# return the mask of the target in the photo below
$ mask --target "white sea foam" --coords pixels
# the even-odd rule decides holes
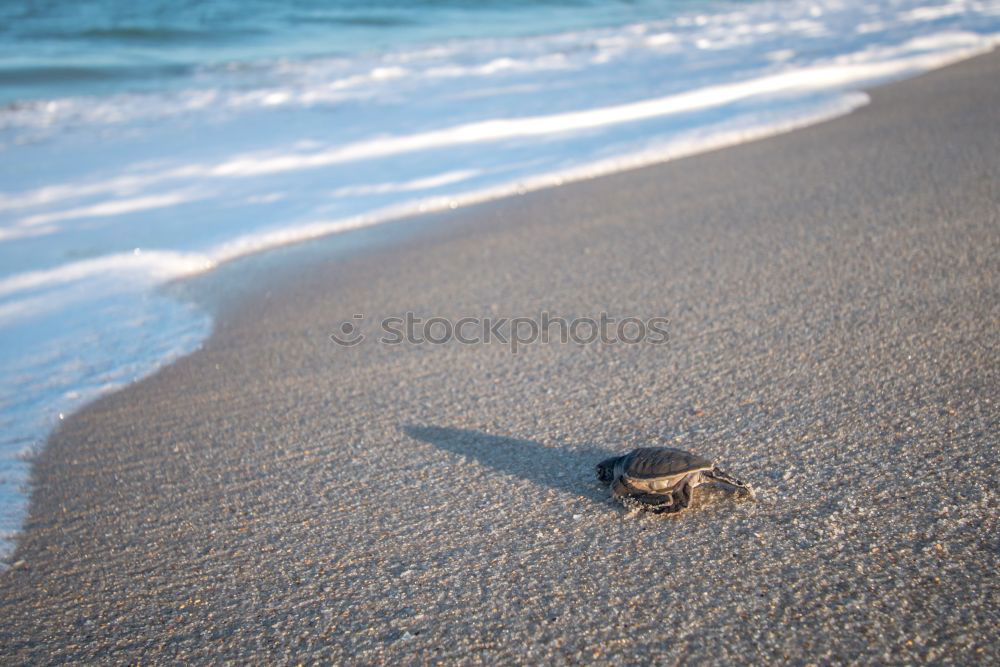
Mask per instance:
[[[893,47],[871,47],[864,52],[847,54],[828,62],[736,82],[710,86],[682,93],[630,103],[555,114],[514,118],[494,118],[421,133],[397,136],[389,135],[317,149],[286,151],[260,151],[233,156],[214,164],[191,164],[111,179],[105,182],[48,186],[13,197],[0,197],[0,208],[17,208],[94,195],[104,195],[124,191],[133,192],[168,182],[255,177],[294,171],[317,169],[347,162],[384,158],[410,152],[437,150],[464,144],[493,142],[539,136],[547,137],[678,114],[699,112],[760,96],[793,96],[877,83],[888,79],[939,67],[992,50],[993,42],[970,33],[955,32],[917,38]],[[91,206],[28,216],[14,223],[21,227],[63,219],[109,215],[190,201],[193,196],[173,193],[104,202]],[[357,193],[357,185],[339,189],[344,193]],[[413,190],[436,185],[429,182]]]
[[[0,154],[7,165],[0,199],[0,517],[0,539],[12,536],[24,514],[25,456],[64,415],[91,398],[149,373],[165,361],[194,349],[210,330],[208,316],[165,295],[159,287],[249,253],[431,210],[446,209],[689,155],[782,132],[850,112],[868,100],[862,88],[945,65],[992,49],[1000,32],[997,3],[904,1],[876,5],[853,0],[752,3],[711,13],[682,14],[640,24],[516,38],[480,38],[357,56],[259,63],[251,67],[207,67],[195,73],[187,89],[46,100],[0,109]]]
[[[196,200],[199,197],[186,193],[168,193],[141,197],[125,198],[107,201],[84,207],[33,215],[17,220],[14,224],[14,228],[28,228],[59,221],[74,219],[105,217],[112,216],[175,205]]]

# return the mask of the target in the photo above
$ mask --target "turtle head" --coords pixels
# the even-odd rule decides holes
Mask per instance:
[[[596,465],[596,474],[599,481],[606,485],[610,485],[614,478],[614,473],[615,467],[621,457],[612,457],[602,461]]]

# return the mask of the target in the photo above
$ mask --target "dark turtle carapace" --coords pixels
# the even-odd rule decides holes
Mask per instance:
[[[756,495],[750,485],[721,471],[710,461],[692,453],[668,447],[638,448],[624,455],[606,459],[596,465],[597,478],[603,483],[610,486],[613,497],[621,500],[626,507],[660,513],[675,513],[687,508],[690,503],[692,490],[703,484],[712,484],[753,499]]]

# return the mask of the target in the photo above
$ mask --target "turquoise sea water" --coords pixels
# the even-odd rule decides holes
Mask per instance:
[[[515,38],[654,20],[698,7],[710,12],[731,3],[681,0],[675,2],[570,0],[527,1],[499,0],[476,2],[414,0],[355,2],[340,0],[209,0],[194,2],[99,0],[87,2],[56,0],[49,2],[6,2],[0,8],[0,103],[77,94],[100,94],[185,88],[197,77],[219,71],[270,66],[277,60],[352,57],[427,44],[439,44],[453,40],[508,37]]]
[[[275,0],[132,1],[8,0],[0,4],[0,555],[9,549],[25,514],[30,456],[61,418],[94,397],[144,377],[166,362],[195,349],[211,331],[211,317],[161,290],[164,284],[245,254],[423,211],[459,206],[747,141],[847,113],[868,101],[863,89],[989,51],[1000,39],[1000,3],[996,0],[765,0],[398,2]]]

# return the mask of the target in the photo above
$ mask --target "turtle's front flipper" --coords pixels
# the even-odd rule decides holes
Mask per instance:
[[[690,482],[686,482],[676,489],[675,489],[674,494],[675,504],[679,504],[681,509],[686,508],[690,505],[692,488]]]
[[[752,499],[756,499],[756,495],[752,487],[748,484],[714,467],[710,470],[702,471],[703,479],[707,482],[713,483],[725,489],[745,495]]]
[[[672,491],[668,496],[671,500],[669,504],[661,504],[654,506],[649,506],[649,511],[659,514],[662,513],[676,513],[690,506],[692,488],[689,483],[684,483]],[[663,496],[654,496],[658,498]]]
[[[690,501],[690,491],[688,487],[687,496],[683,495],[681,489],[672,493],[658,494],[637,494],[621,497],[623,504],[630,509],[637,509],[658,514],[679,512],[687,507]]]

